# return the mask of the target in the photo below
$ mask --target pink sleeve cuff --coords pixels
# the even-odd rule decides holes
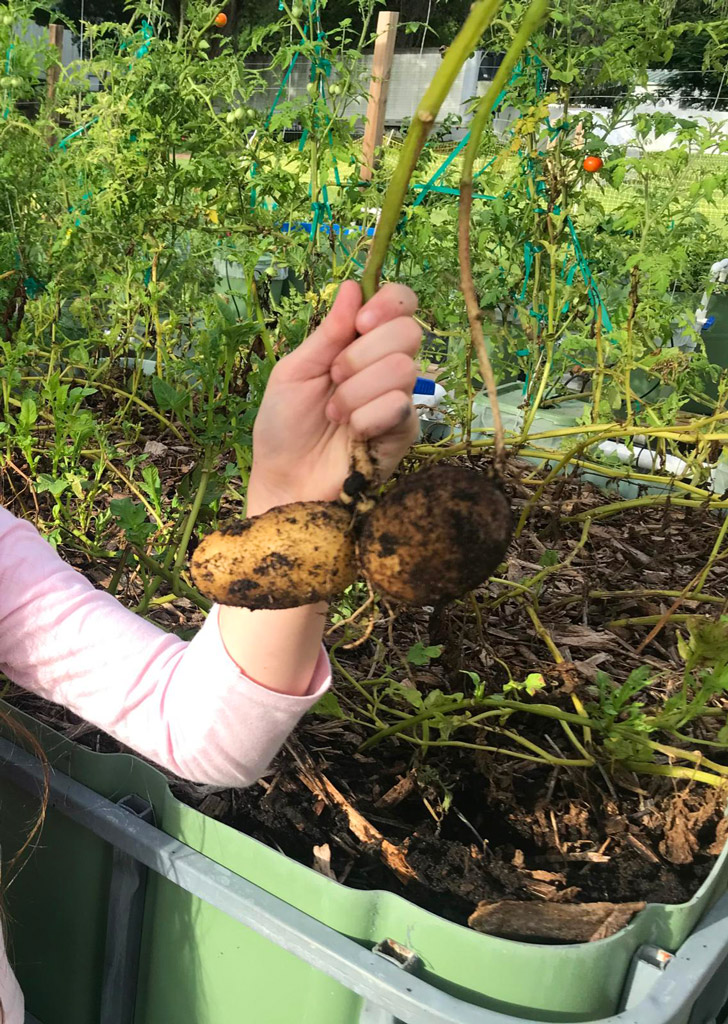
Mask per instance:
[[[325,647],[322,645],[308,688],[300,696],[270,689],[247,674],[229,654],[222,638],[219,621],[220,606],[214,604],[198,637],[198,643],[202,634],[208,632],[215,635],[210,637],[210,648],[218,647],[225,663],[225,673],[229,673],[231,667],[239,673],[241,679],[255,687],[271,698],[281,698],[281,707],[287,706],[292,709],[303,702],[307,706],[312,706],[329,689],[331,682],[331,667]]]

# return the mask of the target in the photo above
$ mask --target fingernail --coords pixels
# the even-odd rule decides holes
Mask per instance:
[[[331,368],[330,373],[331,380],[336,384],[342,383],[346,378],[345,372],[341,366],[335,363]]]
[[[328,419],[332,422],[336,423],[340,423],[343,421],[343,417],[341,415],[333,402],[332,402],[327,405],[326,411],[326,415]]]
[[[377,326],[377,316],[373,311],[365,309],[359,314],[357,321],[357,327],[361,335],[365,333]]]

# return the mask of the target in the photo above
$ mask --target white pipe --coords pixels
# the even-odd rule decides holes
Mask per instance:
[[[633,465],[637,468],[649,472],[663,472],[670,476],[682,476],[688,469],[688,463],[678,457],[669,454],[662,455],[648,448],[636,446],[633,451],[625,443],[610,441],[605,441],[598,445],[600,451],[607,455],[616,455],[621,462]]]

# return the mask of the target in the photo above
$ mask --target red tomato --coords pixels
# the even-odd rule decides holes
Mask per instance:
[[[603,161],[599,156],[590,155],[585,158],[583,162],[583,168],[588,173],[597,173],[603,166]]]
[[[214,23],[218,27],[224,27],[227,23],[228,19],[226,14],[223,12],[221,12],[216,15]]]

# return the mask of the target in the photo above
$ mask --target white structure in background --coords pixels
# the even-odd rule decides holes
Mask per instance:
[[[438,49],[426,49],[421,52],[415,49],[395,52],[389,86],[385,125],[385,130],[396,128],[415,114],[416,106],[443,60]],[[464,117],[467,113],[468,101],[478,94],[478,74],[482,56],[479,50],[463,66],[438,115],[438,123],[453,115]],[[289,77],[283,98],[288,100],[304,98],[310,79],[310,62],[299,59]],[[269,85],[266,91],[252,98],[253,105],[262,109],[270,106],[277,93],[282,75],[279,68],[274,74],[263,70],[268,65],[251,61],[248,65],[252,70],[259,70]],[[355,75],[365,93],[371,77],[372,55],[364,57],[355,69]],[[367,109],[368,95],[363,95],[347,103],[345,116],[355,116],[363,122]],[[333,75],[331,85],[338,80]]]
[[[724,284],[728,279],[728,258],[715,262],[711,267],[710,272],[710,278],[711,284]],[[696,312],[696,325],[698,330],[702,330],[705,326],[708,320],[708,306],[710,297],[707,290],[703,294],[699,308]]]
[[[440,49],[413,49],[395,52],[390,82],[385,128],[395,129],[413,116],[418,102],[442,61]],[[691,107],[682,107],[666,98],[661,98],[660,91],[669,85],[670,71],[651,71],[647,86],[636,89],[636,98],[645,97],[636,108],[637,112],[666,112],[687,120],[712,122],[723,126],[728,133],[728,112]],[[484,73],[490,75],[492,70],[483,51],[476,51],[463,67],[440,111],[438,123],[453,115],[467,119],[470,100],[484,93],[491,81],[479,73],[485,57]],[[299,59],[290,75],[285,92],[285,99],[304,97],[310,80],[310,63]],[[275,73],[263,74],[269,87],[252,99],[253,105],[263,109],[271,105],[279,87],[282,75],[279,68]],[[63,65],[68,67],[81,58],[82,40],[66,29],[63,42]],[[606,141],[615,145],[629,145],[635,135],[629,123],[608,134]],[[501,108],[494,116],[495,131],[503,134],[518,113],[512,108]],[[607,123],[611,115],[610,109],[590,105],[570,108],[570,118],[576,118],[580,110],[594,114]],[[355,115],[363,120],[366,113],[367,96],[349,102],[345,112],[347,116]],[[363,58],[356,71],[363,89],[367,87],[370,78],[372,55]],[[647,144],[649,149],[666,150],[674,145],[674,135],[667,134]],[[47,28],[31,24],[28,35],[39,38],[47,33]],[[559,118],[564,110],[554,104],[550,109],[551,118]],[[251,62],[249,68],[263,72],[264,65]],[[98,80],[90,76],[91,90],[98,90]],[[452,136],[458,138],[464,129],[456,130]],[[84,55],[88,56],[87,48],[83,47]]]
[[[71,68],[73,64],[79,61],[82,55],[82,39],[66,28],[63,34],[62,53],[62,63],[64,68]],[[22,36],[27,39],[48,39],[48,28],[31,22]],[[98,91],[100,86],[99,79],[94,75],[89,75],[88,80],[91,91]],[[83,46],[83,54],[88,57],[88,46]]]
[[[81,55],[80,44],[80,40],[67,29],[63,33],[62,61],[64,68],[79,60]],[[48,28],[31,22],[23,36],[27,39],[36,39],[34,40],[48,39]]]

